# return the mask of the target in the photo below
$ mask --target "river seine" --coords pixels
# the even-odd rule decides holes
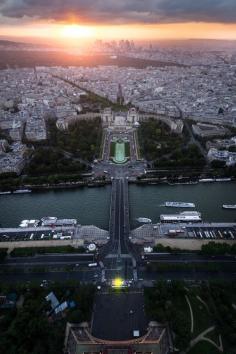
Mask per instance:
[[[93,224],[104,229],[108,229],[109,223],[109,211],[111,187],[107,186],[102,188],[84,188],[37,192],[26,194],[22,194],[0,195],[0,223],[2,227],[17,227],[22,219],[39,219],[45,216],[56,216],[60,218],[76,218],[80,224],[87,225]],[[158,222],[160,213],[174,213],[180,210],[175,208],[167,208],[161,205],[166,201],[173,201],[192,202],[196,204],[196,210],[201,212],[203,221],[236,222],[236,210],[226,210],[222,209],[222,204],[236,204],[236,183],[227,182],[229,183],[200,183],[196,185],[177,185],[173,186],[165,185],[142,186],[133,184],[129,185],[130,215],[131,228],[139,226],[136,220],[139,217],[146,217],[152,219],[153,222]]]

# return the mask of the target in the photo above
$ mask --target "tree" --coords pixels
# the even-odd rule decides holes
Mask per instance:
[[[211,163],[212,168],[224,168],[226,164],[225,161],[215,160],[214,159]]]

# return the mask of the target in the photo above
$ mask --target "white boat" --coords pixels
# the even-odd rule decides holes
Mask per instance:
[[[3,192],[0,192],[0,195],[6,195],[11,194],[11,191],[7,191]]]
[[[160,221],[165,223],[180,222],[200,222],[201,220],[201,213],[200,213],[196,211],[185,211],[178,214],[164,214],[160,215]]]
[[[167,207],[183,208],[195,208],[195,204],[194,203],[182,202],[168,202],[168,201],[163,204]]]
[[[233,179],[229,178],[216,178],[215,181],[218,182],[229,182]]]
[[[50,217],[43,217],[41,220],[41,225],[46,227],[49,226],[55,225],[57,221],[57,217],[52,217],[48,216]]]
[[[19,227],[23,228],[32,227],[30,228],[37,227],[39,224],[39,220],[22,220],[19,226]]]
[[[136,219],[139,223],[150,223],[153,221],[151,219],[142,217],[140,217]]]
[[[212,178],[207,178],[205,179],[199,179],[199,182],[206,183],[214,182],[216,180]]]
[[[48,216],[41,218],[41,221],[50,220],[57,220],[57,217],[52,216],[54,217]]]
[[[229,205],[223,204],[222,208],[223,206],[223,209],[236,209],[236,204],[232,205]]]
[[[192,181],[188,182],[173,182],[175,183],[168,182],[168,185],[172,186],[179,185],[194,185],[198,184],[198,181]]]
[[[13,192],[13,194],[17,194],[30,193],[33,191],[28,189],[23,189],[21,190],[17,190]]]
[[[196,216],[201,216],[201,213],[197,211],[184,211],[180,213],[182,215],[195,216],[198,215]]]

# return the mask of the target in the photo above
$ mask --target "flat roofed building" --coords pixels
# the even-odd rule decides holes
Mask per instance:
[[[229,133],[229,130],[226,128],[222,126],[215,125],[203,123],[198,123],[194,125],[192,125],[192,127],[193,133],[197,136],[202,137],[200,138],[205,138],[217,136],[224,136]]]
[[[182,212],[178,214],[161,214],[160,217],[160,221],[168,223],[169,222],[200,222],[201,220],[201,214],[198,212],[193,211],[189,212]]]
[[[222,161],[226,163],[226,166],[232,166],[236,164],[236,153],[234,152],[230,152],[227,150],[219,150],[215,148],[212,148],[208,151],[208,155],[207,156],[209,161],[213,161],[215,160]]]
[[[105,108],[101,115],[103,126],[108,127],[132,127],[135,123],[139,122],[139,114],[136,108],[132,107],[126,112],[118,112],[116,113],[111,110],[111,108]]]

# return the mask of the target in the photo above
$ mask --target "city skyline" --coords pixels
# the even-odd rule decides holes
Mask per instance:
[[[0,354],[172,354],[176,353],[201,354],[236,354],[236,0],[18,0],[0,0],[0,330]]]
[[[234,1],[226,0],[213,0],[205,1],[201,0],[196,4],[183,0],[177,2],[169,0],[164,1],[160,0],[136,1],[132,0],[115,2],[116,1],[67,1],[65,5],[62,1],[54,0],[49,4],[43,0],[35,2],[28,0],[14,1],[4,0],[0,6],[0,37],[7,39],[21,39],[37,41],[43,40],[47,43],[75,44],[76,41],[87,42],[97,39],[103,39],[107,40],[125,38],[123,39],[145,40],[180,39],[213,39],[236,40],[236,5]]]

